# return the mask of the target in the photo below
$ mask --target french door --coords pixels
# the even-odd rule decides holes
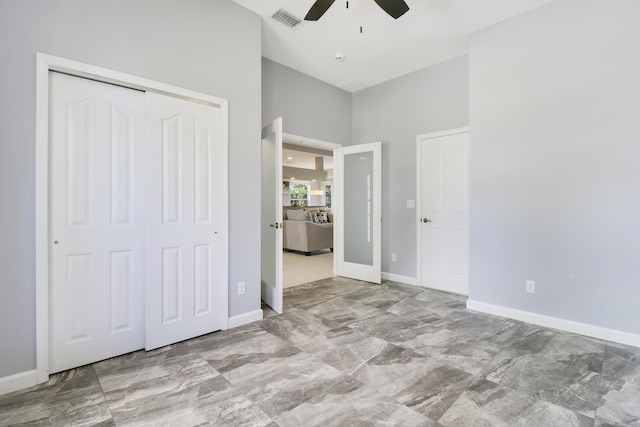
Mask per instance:
[[[335,208],[334,243],[334,261],[336,275],[377,283],[381,282],[381,142],[357,145],[334,149]]]
[[[279,314],[283,312],[283,254],[282,183],[282,118],[278,118],[262,130],[262,186],[261,245],[261,296],[263,301]]]

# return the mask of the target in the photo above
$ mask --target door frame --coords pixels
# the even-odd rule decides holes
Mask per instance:
[[[33,385],[49,380],[49,276],[50,272],[49,253],[50,249],[49,234],[49,79],[49,71],[55,71],[138,90],[154,92],[215,106],[221,109],[223,127],[222,132],[224,157],[228,158],[228,100],[202,93],[127,74],[64,58],[38,52],[36,56],[36,122],[35,179],[35,224],[36,334],[36,371]],[[226,187],[222,198],[226,206],[223,210],[221,231],[223,229],[222,243],[226,249],[224,255],[227,267],[222,282],[228,284],[228,187]],[[228,323],[228,285],[222,290],[226,317]],[[224,164],[224,175],[228,175],[228,160]]]
[[[343,145],[341,144],[306,137],[283,132],[283,144],[295,145],[303,147],[321,149],[321,150],[332,151],[337,148],[343,147]]]
[[[442,131],[419,135],[416,138],[416,176],[417,180],[416,185],[416,238],[417,242],[416,253],[416,259],[417,285],[422,287],[422,234],[418,226],[421,220],[422,205],[424,202],[422,199],[422,181],[423,173],[421,160],[422,156],[421,142],[427,139],[436,139],[442,137],[466,133],[469,134],[469,127],[461,127]]]

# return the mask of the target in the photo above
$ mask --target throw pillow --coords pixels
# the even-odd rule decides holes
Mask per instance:
[[[333,216],[335,215],[332,213],[327,213],[327,218],[329,223],[333,223],[334,221]]]
[[[318,212],[314,215],[316,216],[316,221],[314,222],[321,223],[325,223],[329,222],[327,216],[325,212]]]

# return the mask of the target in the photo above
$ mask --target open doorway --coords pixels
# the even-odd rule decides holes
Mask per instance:
[[[334,276],[333,243],[333,216],[332,205],[333,183],[333,149],[340,145],[284,134],[282,155],[283,173],[283,220],[284,224],[283,243],[283,288],[290,287]]]

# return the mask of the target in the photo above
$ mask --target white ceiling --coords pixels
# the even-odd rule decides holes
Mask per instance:
[[[325,156],[317,154],[299,151],[283,148],[283,155],[282,162],[283,166],[307,169],[315,169],[315,157],[324,157],[324,170],[328,170],[333,169],[333,156]]]
[[[372,0],[349,0],[349,10],[345,6],[345,0],[337,0],[318,22],[304,21],[293,30],[271,18],[272,14],[282,8],[302,19],[316,0],[233,0],[263,17],[262,36],[262,56],[296,70],[352,92],[467,53],[469,34],[500,21],[548,3],[555,0],[405,0],[411,9],[396,21],[388,15]],[[337,53],[344,54],[345,60],[339,63],[334,58]],[[364,31],[360,35],[361,24]]]

